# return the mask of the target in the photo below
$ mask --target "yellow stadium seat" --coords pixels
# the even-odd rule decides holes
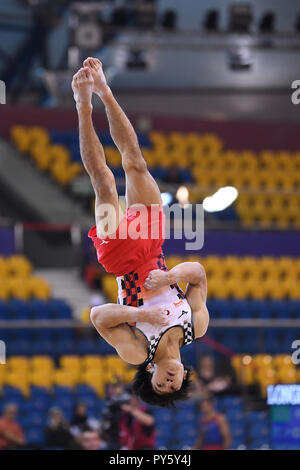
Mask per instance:
[[[29,146],[28,150],[30,151],[30,150],[33,146],[37,144],[46,146],[49,144],[50,140],[49,135],[47,130],[41,127],[35,126],[28,128],[27,133],[28,131],[30,141],[29,142]]]
[[[49,389],[51,389],[53,384],[54,374],[53,370],[47,369],[49,370],[36,369],[30,373],[29,377],[29,381],[31,385],[42,387]]]
[[[118,286],[114,276],[110,275],[104,275],[101,279],[102,283],[102,287],[105,294],[111,302],[116,302],[117,297],[118,293]]]
[[[107,161],[108,164],[112,166],[117,167],[121,166],[122,160],[122,159],[121,155],[118,149],[114,147],[105,147],[104,150],[105,150],[105,154]]]
[[[136,368],[130,367],[128,367],[120,374],[121,378],[121,380],[125,382],[126,383],[132,383],[136,373]]]
[[[4,301],[8,300],[10,296],[10,289],[9,280],[5,279],[0,279],[0,299]]]
[[[155,148],[160,148],[165,150],[167,145],[167,136],[162,133],[156,131],[152,131],[149,135],[150,140]]]
[[[256,354],[253,358],[253,363],[255,367],[259,368],[263,368],[263,369],[272,367],[270,368],[274,369],[273,368],[272,364],[273,360],[272,356],[267,354]]]
[[[4,383],[8,385],[16,388],[20,390],[23,394],[23,395],[28,396],[29,394],[29,376],[28,371],[27,371],[20,369],[22,370],[14,370],[5,374]]]
[[[23,153],[28,152],[31,141],[30,132],[29,134],[28,129],[22,126],[12,126],[10,134],[11,134],[11,138],[18,150]]]
[[[9,275],[9,271],[8,264],[6,259],[2,257],[0,257],[0,280],[8,276]]]
[[[94,389],[99,396],[100,397],[104,397],[105,389],[105,384],[103,380],[103,376],[102,372],[94,369],[86,369],[81,376],[81,380],[80,378],[81,383],[89,385]]]
[[[70,369],[59,369],[54,371],[53,379],[53,383],[60,386],[71,387],[75,386],[77,382],[79,376],[78,371],[73,371]]]
[[[56,164],[60,164],[64,165],[69,163],[71,159],[69,151],[65,146],[57,144],[49,145],[47,148],[47,152],[50,156],[51,166]]]
[[[42,278],[34,276],[32,276],[29,280],[30,291],[32,296],[40,299],[47,300],[50,298],[51,291],[50,288],[49,284]]]
[[[233,366],[236,372],[237,376],[238,379],[241,384],[250,385],[254,383],[255,379],[254,369],[253,364],[253,360],[251,356],[247,355],[241,355],[243,356],[239,356],[238,355],[239,359],[236,359],[236,355],[233,359],[234,359],[232,363]]]
[[[87,307],[83,309],[80,316],[80,320],[84,323],[86,324],[90,324],[91,323],[90,316],[91,307]]]
[[[72,179],[72,180],[78,176],[78,175],[82,173],[83,169],[83,167],[80,163],[76,162],[73,162],[68,165],[68,169],[70,176]]]
[[[103,365],[103,358],[100,356],[91,356],[87,355],[82,357],[82,367],[86,369],[98,369],[99,371],[102,369]]]
[[[21,255],[13,255],[13,256],[8,257],[6,262],[8,271],[10,275],[20,277],[27,277],[31,274],[32,270],[32,266],[28,259]]]
[[[53,371],[55,366],[54,363],[53,359],[49,356],[33,356],[31,360],[31,367],[33,370],[40,371]]]
[[[77,371],[81,369],[82,365],[81,364],[81,359],[79,356],[71,355],[64,355],[66,356],[61,356],[60,361],[60,366],[65,369],[77,370]]]
[[[59,162],[55,162],[50,168],[51,175],[52,175],[56,182],[63,186],[67,185],[68,184],[74,179],[70,171],[69,172],[69,167],[67,164]]]
[[[277,382],[287,384],[291,383],[291,384],[296,382],[297,380],[297,376],[296,369],[294,368],[281,368],[277,370],[276,374],[276,378]]]
[[[294,368],[294,364],[293,364],[291,356],[287,354],[279,354],[273,357],[273,361],[274,367],[278,368],[276,369],[287,368]]]
[[[28,300],[29,299],[31,295],[30,282],[30,277],[28,280],[27,278],[11,277],[8,282],[9,289],[10,293],[10,295],[18,299],[24,300]]]
[[[126,368],[126,364],[121,358],[116,355],[112,355],[110,356],[106,356],[103,360],[103,368],[111,369],[116,371],[118,370],[122,370]]]
[[[182,263],[183,259],[183,258],[179,256],[176,256],[172,255],[174,256],[169,256],[166,258],[166,262],[168,269],[171,269],[178,264]]]
[[[0,394],[2,389],[2,388],[5,382],[5,376],[7,372],[7,368],[5,364],[0,364]]]
[[[23,356],[11,356],[7,361],[7,365],[10,370],[13,371],[13,370],[18,371],[18,370],[29,371],[30,367],[30,361],[27,357]]]
[[[51,155],[47,150],[47,148],[39,146],[36,146],[32,149],[31,154],[33,159],[35,163],[40,171],[44,171],[49,170],[49,169],[51,165]]]

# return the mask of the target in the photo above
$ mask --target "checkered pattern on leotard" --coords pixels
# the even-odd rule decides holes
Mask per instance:
[[[129,273],[124,275],[117,278],[118,284],[119,285],[118,302],[119,304],[137,307],[144,305],[143,292],[143,288],[139,280],[139,276],[137,272],[133,271]],[[168,269],[165,262],[165,258],[162,253],[157,256],[157,267],[163,271],[167,271]],[[184,298],[184,294],[181,290],[177,284],[169,286],[173,289],[177,289],[177,297],[180,299]]]
[[[182,346],[190,344],[194,341],[194,331],[192,323],[186,320],[185,320],[181,326],[182,326],[184,335],[183,340],[183,344]],[[166,333],[167,329],[157,337],[152,336],[151,338],[150,336],[149,347],[149,354],[147,360],[148,361],[152,361],[154,357],[160,340],[162,336]]]
[[[141,286],[137,284],[139,280],[138,273],[133,271],[121,277],[119,282],[121,283],[122,299],[118,296],[118,303],[122,303],[122,305],[128,305],[138,307],[143,305],[143,300],[141,296]]]

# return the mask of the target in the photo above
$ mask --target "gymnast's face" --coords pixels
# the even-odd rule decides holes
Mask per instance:
[[[158,394],[169,394],[174,392],[180,389],[182,385],[183,380],[186,378],[187,372],[184,368],[182,363],[177,360],[163,360],[158,363],[150,364],[147,367],[148,372],[152,373],[151,383],[154,391]]]

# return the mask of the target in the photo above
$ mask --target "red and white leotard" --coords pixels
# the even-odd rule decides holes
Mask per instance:
[[[144,288],[144,282],[149,272],[155,269],[167,270],[162,247],[165,237],[165,216],[161,206],[147,207],[147,220],[141,221],[141,237],[134,239],[129,236],[131,224],[135,224],[140,216],[138,209],[128,208],[126,214],[114,235],[102,239],[97,237],[95,225],[89,232],[89,237],[93,240],[97,253],[98,261],[103,265],[107,272],[114,273],[117,279],[118,287],[118,304],[144,308],[158,305],[164,307],[169,323],[163,327],[141,322],[132,325],[142,332],[148,344],[148,361],[153,359],[161,338],[166,331],[173,327],[180,326],[183,330],[183,344],[190,344],[194,339],[194,330],[191,309],[181,289],[176,284],[168,286],[158,293]]]
[[[162,247],[165,237],[165,217],[162,206],[158,206],[147,207],[147,219],[142,220],[139,227],[137,223],[140,217],[140,213],[138,208],[128,208],[126,214],[122,220],[116,232],[112,235],[102,239],[97,237],[96,226],[92,227],[88,235],[92,239],[97,252],[98,261],[102,264],[106,271],[115,275],[118,283],[118,303],[125,305],[137,306],[138,307],[144,305],[145,298],[153,296],[153,292],[147,291],[143,286],[145,280],[148,274],[151,270],[158,269],[167,270]],[[140,231],[140,237],[134,239],[129,235],[134,227],[135,232]]]

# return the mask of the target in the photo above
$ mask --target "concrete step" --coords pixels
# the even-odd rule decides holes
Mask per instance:
[[[71,269],[41,269],[35,270],[34,274],[45,278],[51,286],[53,298],[58,298],[66,300],[72,307],[75,318],[80,318],[82,311],[87,307],[91,305],[96,294],[94,290],[89,289],[81,278],[79,270],[76,267]]]
[[[22,155],[7,141],[0,139],[0,181],[13,194],[16,201],[30,210],[35,217],[42,221],[51,223],[76,224],[88,229],[94,222],[92,216],[88,214],[69,196],[65,193],[46,175],[39,172],[34,166],[27,156]]]

